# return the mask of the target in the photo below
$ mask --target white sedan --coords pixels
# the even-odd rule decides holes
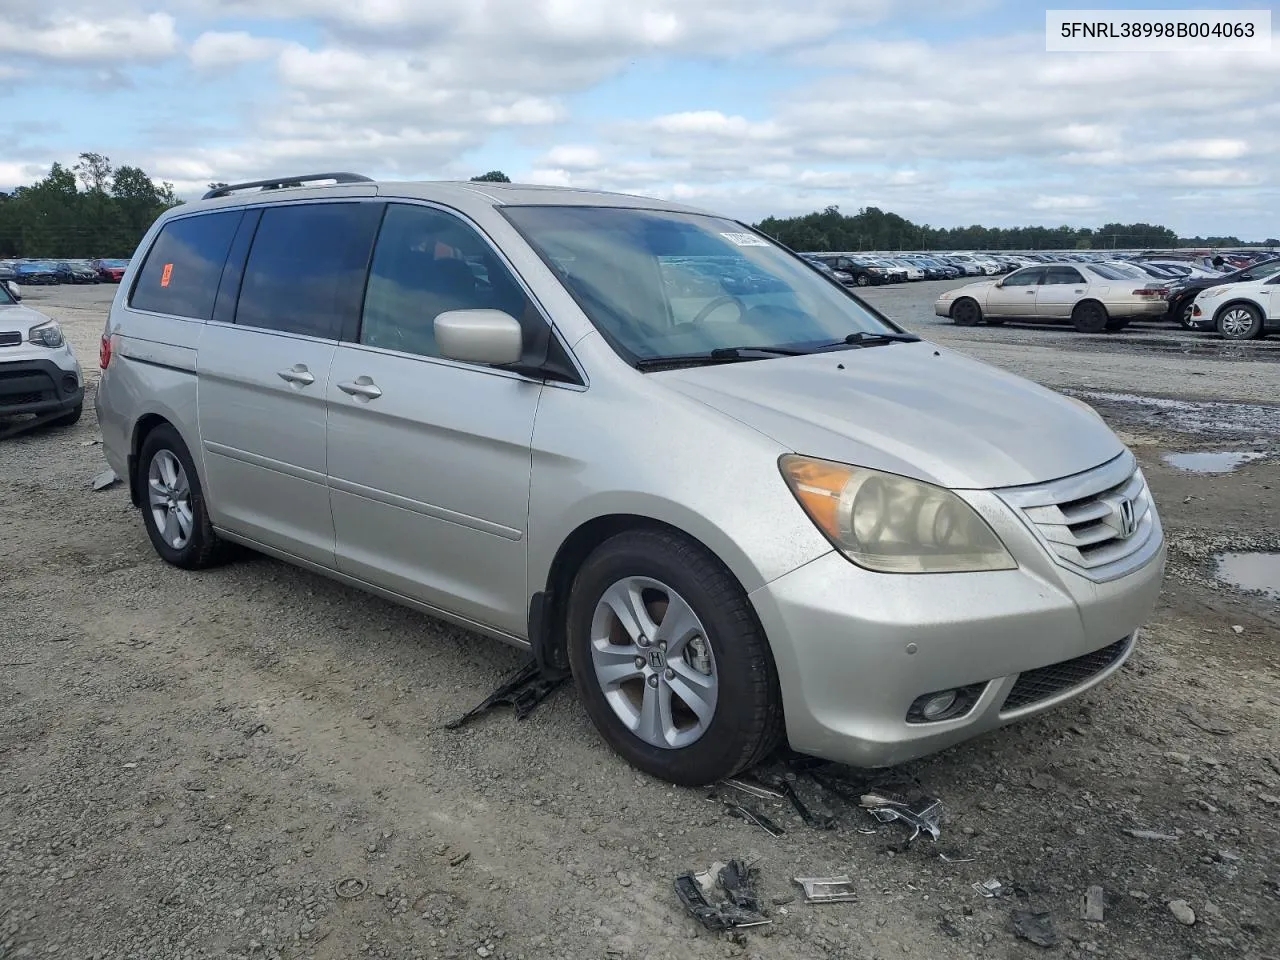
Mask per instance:
[[[1079,332],[1094,333],[1121,329],[1135,318],[1159,319],[1167,309],[1166,290],[1144,281],[1139,273],[1111,265],[1075,263],[1052,263],[1021,268],[1000,279],[975,282],[944,292],[935,303],[935,315],[951,318],[957,325],[998,324],[1014,319],[1049,322],[1070,321]]]
[[[1211,325],[1226,339],[1245,340],[1260,338],[1270,332],[1280,330],[1280,273],[1265,279],[1235,283],[1222,284],[1204,289],[1196,296],[1192,309],[1192,322],[1198,326],[1210,326],[1202,322],[1202,318],[1210,318]]]

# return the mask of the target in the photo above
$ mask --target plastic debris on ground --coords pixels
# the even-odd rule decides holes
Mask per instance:
[[[688,872],[677,877],[674,882],[675,892],[688,913],[709,931],[718,932],[739,928],[770,924],[774,921],[763,915],[755,885],[755,872],[749,864],[739,860],[733,860],[728,863],[713,863],[708,870],[696,873]]]
[[[971,886],[975,891],[985,898],[991,899],[998,898],[1004,895],[1005,889],[1003,885],[998,879],[993,878],[980,882],[976,882]]]
[[[803,888],[806,901],[812,903],[847,902],[856,900],[852,879],[846,876],[823,878],[794,878],[794,882]]]
[[[897,821],[903,822],[914,829],[907,842],[914,840],[924,831],[936,842],[940,836],[940,823],[944,810],[942,802],[936,798],[922,795],[906,796],[885,791],[873,791],[863,795],[861,804],[878,822],[886,823]]]
[[[1105,902],[1105,894],[1103,888],[1097,885],[1092,885],[1087,890],[1083,899],[1082,912],[1083,919],[1089,922],[1104,922]]]
[[[544,700],[569,678],[569,673],[546,673],[535,660],[529,662],[502,684],[482,702],[461,716],[445,724],[447,729],[456,729],[471,721],[499,704],[508,704],[514,707],[516,719],[523,720]]]
[[[115,473],[112,469],[107,469],[93,477],[91,484],[93,491],[101,491],[114,486],[120,482],[120,478]]]
[[[1018,909],[1011,914],[1011,922],[1015,935],[1032,943],[1045,948],[1053,947],[1059,942],[1057,933],[1053,925],[1050,913],[1044,910]]]

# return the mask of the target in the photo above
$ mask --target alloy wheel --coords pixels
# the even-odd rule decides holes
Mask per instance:
[[[1243,307],[1235,307],[1224,313],[1220,320],[1222,333],[1227,337],[1238,339],[1246,337],[1254,323],[1254,317],[1248,309]]]
[[[668,586],[655,579],[636,576],[617,581],[603,592],[593,615],[590,634],[590,652],[596,678],[610,707],[632,734],[651,746],[666,749],[683,748],[703,737],[715,715],[718,691],[716,664],[704,626],[688,602]]]
[[[194,517],[191,505],[191,495],[189,481],[180,461],[171,451],[162,449],[155,453],[148,470],[148,497],[152,518],[156,527],[165,543],[174,550],[182,550],[190,541],[194,527]]]

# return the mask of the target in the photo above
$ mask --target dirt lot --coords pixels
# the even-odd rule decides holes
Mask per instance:
[[[103,466],[91,409],[76,428],[25,435],[0,447],[0,957],[467,958],[1025,958],[1040,952],[1010,930],[1017,899],[985,900],[970,885],[994,876],[1053,914],[1060,956],[1256,960],[1280,957],[1280,599],[1240,592],[1214,579],[1218,551],[1280,550],[1280,341],[1235,345],[1154,326],[1096,338],[1048,327],[952,328],[931,314],[939,284],[913,284],[868,293],[909,328],[1057,388],[1083,391],[1138,453],[1155,492],[1173,547],[1164,598],[1130,664],[1111,682],[1059,710],[909,767],[947,806],[940,840],[903,845],[903,831],[850,810],[835,831],[809,830],[784,804],[758,803],[787,829],[781,838],[727,816],[700,791],[675,789],[637,775],[603,746],[568,688],[520,723],[503,710],[457,732],[443,728],[521,663],[517,652],[261,557],[195,576],[162,564],[120,487],[94,494],[88,482]],[[670,885],[676,873],[734,857],[757,859],[775,923],[729,937],[701,932],[679,908]],[[29,289],[28,304],[63,320],[93,380],[97,341],[112,287]],[[1167,453],[1220,450],[1264,453],[1230,474],[1179,472],[1161,461]],[[852,877],[859,901],[813,906],[793,900],[795,875]],[[1105,922],[1081,920],[1080,896],[1094,883],[1106,890]],[[334,890],[347,877],[368,886],[349,900]],[[1168,903],[1185,900],[1196,920],[1183,924]]]

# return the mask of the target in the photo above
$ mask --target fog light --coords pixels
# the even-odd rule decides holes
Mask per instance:
[[[953,690],[934,695],[923,704],[921,711],[923,718],[930,721],[937,720],[946,714],[955,703],[957,699],[957,692]]]
[[[928,693],[916,698],[908,710],[906,717],[907,723],[914,724],[935,723],[960,717],[971,711],[981,697],[987,686],[987,682],[980,682],[962,687]]]
[[[79,386],[79,382],[77,378],[74,374],[65,374],[62,379],[63,388],[64,392],[71,393],[75,391]]]

